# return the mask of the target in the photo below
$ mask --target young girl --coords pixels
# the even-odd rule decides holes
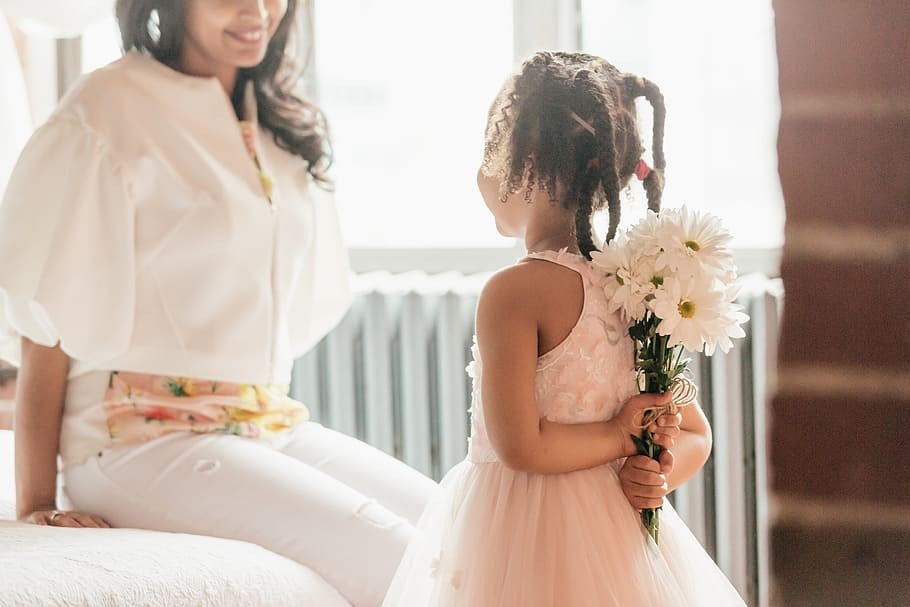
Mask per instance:
[[[2,355],[21,363],[15,427],[18,515],[23,521],[63,527],[131,527],[219,536],[253,542],[311,567],[357,607],[379,605],[434,483],[398,461],[355,440],[307,421],[307,408],[286,396],[292,364],[342,317],[349,303],[347,259],[327,183],[328,147],[325,122],[320,110],[298,94],[294,28],[298,20],[295,0],[117,0],[117,15],[126,51],[125,57],[81,79],[25,147],[0,208],[0,305],[11,337]],[[57,493],[58,453],[71,510]]]
[[[523,238],[530,255],[492,277],[478,302],[476,360],[467,368],[474,381],[471,436],[466,460],[451,470],[426,510],[383,604],[388,607],[586,607],[714,607],[744,603],[663,497],[690,478],[705,463],[711,444],[709,425],[697,405],[682,408],[682,414],[662,416],[651,428],[667,451],[659,464],[637,454],[629,435],[637,434],[644,409],[668,402],[669,395],[638,395],[628,330],[609,309],[602,289],[604,277],[587,262],[594,248],[591,215],[605,205],[609,213],[609,239],[615,234],[620,216],[620,191],[636,172],[643,178],[651,209],[659,209],[663,175],[663,98],[654,83],[622,72],[600,58],[582,54],[541,52],[531,57],[505,85],[490,110],[483,163],[478,178],[480,191],[502,234]],[[645,175],[633,101],[644,95],[654,108],[654,170]],[[647,535],[636,509],[662,506],[660,546]]]

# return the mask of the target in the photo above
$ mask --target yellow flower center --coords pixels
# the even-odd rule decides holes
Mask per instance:
[[[694,302],[688,301],[682,301],[678,306],[678,310],[680,314],[683,318],[690,318],[694,317],[695,313],[695,306]]]
[[[651,281],[654,286],[656,287],[660,287],[664,282],[664,278],[660,276],[654,276]]]
[[[696,252],[700,250],[700,246],[697,242],[690,240],[689,240],[684,243],[686,247]]]

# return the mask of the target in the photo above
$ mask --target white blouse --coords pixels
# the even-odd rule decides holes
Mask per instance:
[[[259,132],[259,161],[273,181],[271,206],[266,198],[255,167],[245,147],[231,103],[217,79],[186,76],[140,53],[135,52],[81,79],[50,118],[31,138],[16,165],[0,209],[0,289],[5,319],[0,322],[0,357],[18,363],[20,335],[47,346],[58,343],[72,359],[70,378],[95,370],[117,370],[245,383],[289,383],[293,360],[307,351],[339,321],[349,306],[348,264],[332,196],[313,184],[302,159],[277,147],[268,131]]]

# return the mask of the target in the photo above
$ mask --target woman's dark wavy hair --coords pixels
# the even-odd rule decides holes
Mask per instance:
[[[239,109],[246,83],[253,81],[257,101],[259,123],[271,132],[278,146],[304,159],[315,182],[327,188],[332,184],[326,173],[332,161],[332,151],[325,116],[317,105],[300,95],[297,91],[306,62],[298,59],[302,52],[297,16],[298,0],[288,0],[287,10],[269,43],[265,58],[256,67],[240,69],[232,96],[234,107]],[[186,0],[116,0],[116,13],[124,51],[135,50],[145,53],[167,65],[174,66],[181,56],[184,37],[185,10]],[[312,24],[309,0],[300,0],[300,8],[308,13],[307,23]]]
[[[593,241],[592,215],[606,206],[609,216],[608,242],[614,237],[620,220],[620,191],[629,182],[643,153],[635,108],[635,99],[643,97],[652,105],[654,115],[652,139],[653,169],[643,182],[650,209],[656,212],[660,209],[666,163],[663,147],[665,108],[663,95],[657,85],[646,79],[621,71],[603,59],[589,54],[541,51],[531,56],[505,85],[490,109],[484,155],[484,172],[498,175],[503,181],[503,199],[525,187],[527,199],[533,186],[549,192],[551,200],[556,200],[557,187],[566,206],[575,208],[576,237],[580,251],[587,257],[598,248]]]

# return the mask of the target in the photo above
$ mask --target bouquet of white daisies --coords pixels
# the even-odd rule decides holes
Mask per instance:
[[[639,453],[658,460],[661,450],[646,428],[657,417],[693,402],[696,394],[695,387],[686,377],[688,359],[683,358],[684,350],[712,355],[718,348],[725,353],[733,347],[732,339],[745,336],[741,326],[749,318],[735,302],[739,289],[729,243],[732,238],[716,216],[683,207],[678,210],[664,209],[659,214],[649,211],[645,218],[626,232],[617,235],[602,252],[592,252],[592,261],[612,278],[606,282],[605,292],[614,312],[618,310],[630,326],[629,333],[635,347],[635,361],[641,393],[673,392],[674,400],[666,409],[650,411],[643,422],[644,428],[640,436],[632,436]],[[658,540],[659,522],[657,509],[642,510],[642,520],[652,538]]]

